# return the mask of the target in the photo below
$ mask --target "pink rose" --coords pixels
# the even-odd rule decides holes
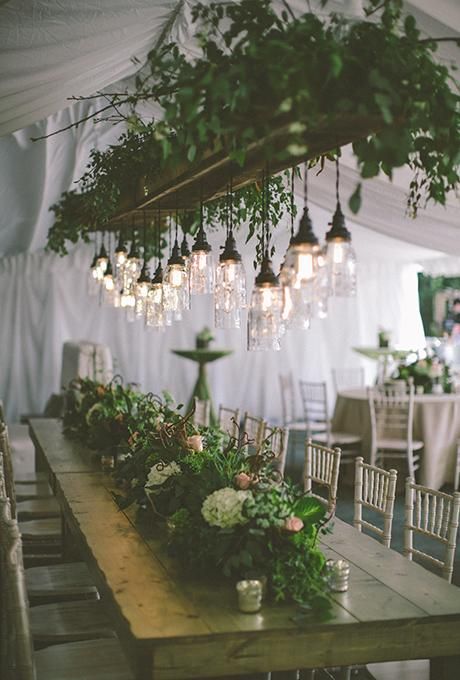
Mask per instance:
[[[291,532],[297,532],[301,530],[304,526],[304,525],[303,521],[299,518],[295,516],[288,518],[285,520],[284,529]]]
[[[195,451],[199,452],[203,451],[203,441],[201,435],[197,434],[195,435],[189,436],[187,439],[187,447]]]
[[[247,490],[250,486],[253,480],[252,475],[251,476],[243,472],[240,472],[240,473],[236,475],[234,481],[238,488],[242,490]]]

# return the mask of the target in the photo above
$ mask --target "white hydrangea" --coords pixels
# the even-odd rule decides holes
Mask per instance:
[[[168,464],[161,461],[153,465],[148,475],[147,480],[146,487],[162,485],[170,476],[181,474],[181,467],[174,461]]]
[[[209,525],[224,528],[229,528],[246,522],[248,520],[242,515],[243,506],[247,498],[251,496],[251,492],[246,490],[235,490],[229,487],[225,487],[214,492],[205,499],[202,506],[202,515]]]

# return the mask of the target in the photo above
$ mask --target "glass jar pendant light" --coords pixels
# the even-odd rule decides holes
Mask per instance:
[[[176,222],[175,227],[176,229],[175,240],[167,265],[163,279],[163,282],[166,287],[165,291],[166,295],[165,303],[167,308],[174,316],[175,320],[180,320],[182,317],[182,312],[189,307],[189,287],[188,274],[184,260],[180,252],[178,240],[178,221],[176,215]]]
[[[192,252],[190,258],[190,293],[194,295],[209,294],[213,293],[214,287],[214,271],[212,254],[210,245],[207,241],[203,223],[203,205],[201,202],[200,211],[200,225],[192,248]]]
[[[96,296],[98,292],[99,288],[98,284],[99,280],[99,276],[97,262],[98,257],[97,248],[97,241],[95,241],[95,252],[92,260],[90,266],[88,274],[87,283],[87,288],[89,296]],[[97,234],[96,237],[97,240]]]
[[[97,257],[96,265],[97,269],[97,275],[98,281],[102,282],[104,277],[105,272],[107,268],[109,260],[107,252],[104,243],[104,233],[102,238],[103,238],[101,245],[100,251]]]
[[[261,243],[263,255],[260,272],[256,278],[248,311],[247,330],[247,347],[249,351],[266,350],[281,350],[280,340],[283,330],[282,312],[283,308],[283,292],[278,278],[273,271],[271,262],[269,258],[269,187],[267,173],[263,173],[262,190],[263,226],[261,236]]]
[[[229,226],[225,246],[219,258],[219,262],[216,269],[216,277],[214,297],[215,321],[216,328],[241,328],[241,310],[246,307],[246,280],[244,267],[241,256],[237,249],[233,231],[233,212],[232,189],[230,185],[229,196]]]
[[[144,258],[144,262],[141,271],[134,288],[135,302],[135,317],[139,319],[144,317],[146,312],[146,305],[151,283],[150,281],[150,277],[146,260]]]
[[[163,272],[160,261],[152,279],[150,288],[147,299],[146,308],[146,326],[159,329],[163,328],[167,325],[171,325],[171,317],[164,309]]]
[[[122,229],[120,229],[118,243],[114,253],[115,267],[115,277],[117,285],[120,287],[123,285],[123,276],[124,268],[126,264],[128,255],[126,247],[122,238]]]
[[[256,278],[248,313],[248,329],[247,346],[249,351],[266,350],[281,350],[280,339],[282,332],[283,292],[277,276],[274,274],[268,252],[266,250],[261,266],[260,272]]]
[[[332,222],[332,228],[326,233],[326,257],[328,276],[328,286],[330,295],[345,297],[350,297],[356,295],[356,257],[351,242],[351,234],[345,225],[345,219],[341,209],[339,194],[339,162],[337,157],[336,162],[336,196],[337,202],[335,211]]]

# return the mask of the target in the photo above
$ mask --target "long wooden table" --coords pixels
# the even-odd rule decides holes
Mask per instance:
[[[265,604],[259,613],[249,615],[238,612],[234,590],[228,586],[190,578],[166,555],[161,535],[157,535],[152,520],[152,531],[141,534],[136,524],[134,511],[120,511],[113,500],[111,478],[98,470],[97,462],[87,450],[64,437],[59,420],[30,420],[30,433],[35,444],[38,467],[47,470],[61,506],[70,534],[84,552],[138,678],[160,680],[179,680],[247,675],[261,672],[421,658],[432,658],[432,680],[460,677],[460,661],[452,658],[460,653],[460,590],[336,518],[333,533],[323,539],[323,548],[329,556],[345,558],[351,565],[351,582],[348,592],[334,595],[333,617],[324,623],[308,620],[293,606]]]

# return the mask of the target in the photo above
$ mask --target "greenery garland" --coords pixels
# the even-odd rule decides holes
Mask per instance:
[[[195,3],[192,13],[200,55],[191,59],[173,42],[153,50],[136,81],[135,93],[113,95],[112,100],[117,112],[128,106],[128,132],[106,152],[92,151],[90,164],[80,183],[81,194],[67,193],[53,208],[57,221],[50,231],[48,248],[66,254],[65,240],[89,239],[89,228],[101,228],[117,212],[122,194],[129,193],[142,176],[152,180],[165,169],[187,160],[192,164],[211,148],[223,148],[234,161],[244,166],[248,144],[267,138],[263,148],[267,162],[279,154],[270,143],[271,130],[289,123],[290,141],[282,154],[295,158],[308,152],[306,135],[316,129],[332,129],[343,120],[374,121],[376,132],[352,144],[362,178],[372,178],[382,171],[391,178],[394,169],[407,164],[413,171],[407,208],[415,217],[418,207],[428,200],[445,205],[447,193],[458,185],[460,177],[460,99],[452,71],[435,60],[436,40],[422,39],[413,16],[402,17],[402,0],[367,0],[365,21],[349,20],[335,13],[323,18],[309,12],[295,18],[286,1],[286,10],[278,14],[269,0],[242,0],[236,3]],[[252,189],[239,192],[236,202],[238,216],[252,215],[251,235],[261,223],[260,194]],[[145,120],[138,111],[144,102],[153,102],[163,107],[164,120]],[[272,192],[282,209],[269,217],[274,220],[289,208],[286,187],[277,180]],[[358,212],[361,201],[361,183],[357,185],[348,203],[353,212]],[[227,210],[211,206],[209,214],[218,214],[221,220]]]
[[[247,447],[251,442],[244,435],[240,443],[217,428],[195,427],[190,414],[182,415],[169,395],[160,398],[135,392],[116,381],[106,385],[85,378],[74,382],[68,394],[64,423],[64,432],[99,452],[116,454],[117,458],[114,476],[120,490],[115,499],[122,508],[137,502],[144,516],[148,513],[147,528],[154,518],[167,528],[169,550],[188,572],[219,578],[267,577],[270,593],[276,601],[294,601],[308,607],[316,618],[327,618],[331,606],[325,569],[325,558],[318,545],[318,538],[328,519],[323,504],[279,475],[268,437],[259,451],[249,456]]]

